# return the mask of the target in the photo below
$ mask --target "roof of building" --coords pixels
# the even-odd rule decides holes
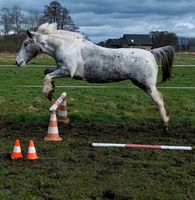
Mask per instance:
[[[108,39],[107,41],[107,45],[120,46],[121,46],[121,38],[117,39]]]
[[[151,45],[153,44],[151,39],[149,35],[141,34],[124,34],[123,37],[127,41],[128,45]]]

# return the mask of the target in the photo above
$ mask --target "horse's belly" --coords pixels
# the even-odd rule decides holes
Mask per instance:
[[[104,63],[92,61],[87,63],[84,66],[84,79],[90,82],[102,83],[109,82],[121,81],[124,80],[129,79],[130,75],[126,67],[128,66],[118,65],[115,64],[117,63],[108,63],[104,62]]]

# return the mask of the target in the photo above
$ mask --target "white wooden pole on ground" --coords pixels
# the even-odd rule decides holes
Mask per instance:
[[[148,149],[153,150],[151,149],[156,150],[192,150],[194,149],[190,146],[175,146],[159,145],[153,145],[137,144],[123,144],[107,143],[92,143],[92,146],[95,147],[114,147],[118,148],[135,149]]]

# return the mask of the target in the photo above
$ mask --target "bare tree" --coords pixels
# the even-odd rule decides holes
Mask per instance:
[[[7,36],[12,29],[13,23],[13,18],[12,14],[11,9],[5,8],[5,7],[1,9],[0,14],[0,21],[2,28],[2,30],[4,34],[4,36]]]
[[[76,26],[71,17],[72,16],[68,16],[66,19],[66,23],[64,24],[63,29],[70,31],[77,32],[79,30],[78,26]]]
[[[26,27],[27,25],[26,29],[35,30],[37,30],[38,27],[41,23],[41,17],[42,17],[39,13],[34,11],[30,11],[26,17]]]
[[[16,6],[15,5],[12,9],[11,14],[12,14],[13,22],[13,30],[14,30],[16,35],[19,35],[20,34],[22,29],[23,17],[20,7]]]
[[[48,23],[56,22],[58,24],[58,28],[61,28],[59,27],[60,25],[60,20],[61,22],[60,18],[61,18],[62,7],[60,3],[56,1],[52,1],[49,6],[47,4],[45,7],[44,13],[44,17],[45,21],[50,22]]]
[[[65,8],[61,8],[61,13],[62,11],[61,16],[60,28],[59,26],[60,29],[64,29],[64,25],[67,24],[67,19],[69,15],[68,10]]]
[[[57,28],[71,31],[78,31],[79,28],[75,25],[70,15],[69,16],[69,12],[66,7],[64,7],[57,1],[52,1],[50,4],[45,6],[43,20],[44,18],[44,22],[50,22],[48,23],[56,22],[58,26]]]
[[[169,45],[171,45],[175,47],[177,43],[177,37],[175,33],[171,33],[167,31],[164,31],[160,32],[156,31],[154,32],[150,32],[150,35],[154,44],[154,46],[155,48],[164,46]]]

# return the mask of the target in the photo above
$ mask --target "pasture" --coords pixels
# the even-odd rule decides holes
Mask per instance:
[[[45,200],[43,199],[62,200],[142,200],[148,199],[163,200],[173,199],[182,200],[195,199],[195,158],[194,151],[157,151],[113,149],[96,149],[90,146],[92,142],[133,143],[168,145],[190,145],[195,146],[195,67],[186,66],[174,67],[172,80],[165,83],[160,83],[161,73],[159,68],[159,80],[157,85],[162,93],[170,116],[171,127],[169,132],[165,134],[161,125],[158,112],[151,99],[129,81],[125,81],[117,83],[101,84],[96,88],[97,84],[89,84],[83,81],[67,79],[57,79],[54,100],[65,90],[68,95],[68,112],[71,122],[67,125],[58,124],[61,138],[62,136],[64,141],[57,143],[47,143],[42,140],[47,133],[49,114],[48,109],[51,104],[42,94],[43,71],[46,66],[54,64],[52,60],[44,56],[34,59],[27,67],[19,68],[8,66],[14,63],[14,55],[3,54],[0,58],[0,64],[5,66],[0,67],[0,146],[0,199],[28,199]],[[32,162],[25,160],[13,161],[9,159],[12,151],[14,142],[16,138],[20,138],[23,155],[27,153],[29,139],[33,139],[40,159]],[[184,54],[176,56],[175,64],[190,65],[195,63],[195,55]],[[75,86],[94,86],[92,87],[73,87]]]

